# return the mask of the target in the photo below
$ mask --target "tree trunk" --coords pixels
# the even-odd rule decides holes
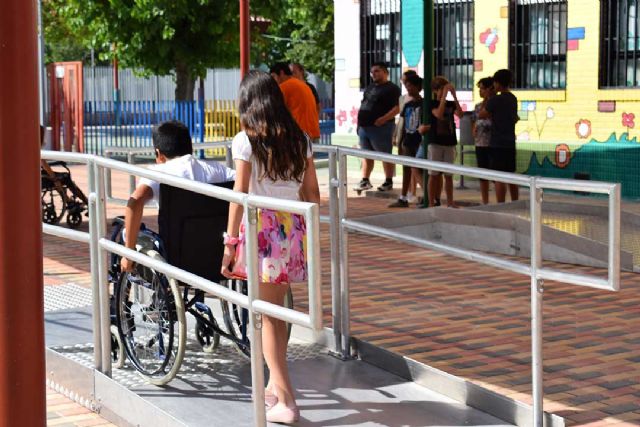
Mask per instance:
[[[193,101],[194,99],[195,77],[193,77],[191,73],[186,64],[179,62],[175,68],[176,76],[176,80],[175,99],[178,101]]]

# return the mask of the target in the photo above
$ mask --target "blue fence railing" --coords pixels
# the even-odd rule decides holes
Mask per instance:
[[[84,145],[86,153],[102,155],[105,147],[109,146],[122,147],[152,147],[151,137],[152,127],[157,124],[167,120],[178,120],[186,124],[189,129],[195,143],[205,142],[207,121],[215,119],[215,114],[206,114],[205,107],[206,103],[199,101],[88,101],[84,103]],[[320,125],[321,131],[321,144],[331,144],[331,136],[335,131],[332,108],[324,108],[321,117]]]
[[[153,126],[163,121],[175,119],[184,123],[188,126],[194,142],[203,142],[203,110],[197,101],[122,101],[117,103],[112,101],[93,101],[84,103],[84,136],[85,152],[92,154],[102,154],[105,146],[133,147],[140,147],[151,146],[151,131]]]

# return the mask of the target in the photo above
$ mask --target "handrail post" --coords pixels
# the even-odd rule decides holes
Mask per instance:
[[[258,266],[257,229],[257,209],[248,203],[248,198],[245,198],[244,206],[245,218],[245,229],[246,243],[245,247],[247,260],[246,265],[247,272],[250,326],[252,393],[255,419],[254,421],[256,426],[266,426],[265,397],[264,370],[264,365],[262,345],[262,314],[254,312],[253,302],[259,298],[259,270]]]
[[[537,177],[530,177],[530,201],[531,251],[530,255],[531,265],[531,355],[533,410],[533,427],[543,427],[544,418],[543,407],[543,375],[542,338],[543,312],[542,308],[543,298],[543,280],[538,278],[538,269],[542,267],[542,190],[537,187]]]
[[[133,175],[129,175],[129,194],[133,194],[135,190],[136,186],[136,177]],[[132,152],[128,152],[127,155],[127,162],[132,165],[135,164],[135,156]]]
[[[112,197],[112,173],[110,168],[106,168],[105,171],[105,180],[106,196],[107,200],[111,199]],[[111,153],[107,151],[105,151],[105,157],[110,158],[111,158]]]
[[[102,373],[111,377],[111,344],[110,321],[110,308],[108,278],[108,253],[104,248],[100,247],[98,253],[98,281],[100,304],[100,327],[102,359]],[[95,164],[94,171],[94,176],[97,193],[97,204],[96,208],[97,214],[95,219],[97,227],[98,240],[106,235],[106,203],[104,187],[104,168]]]
[[[330,219],[331,271],[332,307],[332,324],[334,335],[335,354],[343,355],[342,340],[341,307],[341,293],[340,280],[341,276],[340,261],[340,232],[339,201],[338,194],[340,187],[340,181],[338,177],[337,155],[335,151],[329,152],[329,197]]]
[[[226,166],[230,168],[234,168],[234,162],[232,156],[231,143],[230,143],[226,145],[225,146],[225,160]]]
[[[347,210],[347,200],[348,196],[347,191],[347,155],[340,153],[340,149],[338,149],[339,161],[339,179],[338,200],[339,204],[338,215],[340,226],[340,273],[341,295],[340,293],[341,309],[342,356],[345,360],[351,358],[350,327],[350,288],[349,284],[348,253],[348,231],[341,222],[346,218]]]
[[[89,192],[88,196],[89,206],[90,262],[91,273],[93,322],[94,365],[96,370],[102,372],[103,368],[102,361],[102,345],[100,315],[101,310],[100,299],[101,290],[98,261],[100,254],[98,224],[96,179],[95,174],[96,164],[92,161],[88,161],[87,167],[89,186]]]
[[[609,284],[613,290],[618,291],[620,287],[620,253],[621,249],[620,228],[620,221],[621,213],[620,208],[621,188],[621,184],[615,184],[609,195],[609,254],[609,266],[608,270]]]

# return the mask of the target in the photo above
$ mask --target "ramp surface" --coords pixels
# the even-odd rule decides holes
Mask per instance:
[[[329,356],[324,348],[292,338],[289,348],[289,365],[301,412],[300,426],[501,426],[508,424],[498,419],[361,361],[344,362]],[[157,387],[148,384],[129,366],[113,372],[113,379],[139,396],[188,426],[235,425],[253,425],[250,368],[249,361],[238,353],[233,345],[223,339],[217,353],[211,354],[203,353],[193,335],[191,326],[186,356],[179,376],[166,387]],[[47,344],[50,348],[84,366],[92,366],[91,323],[90,306],[46,312],[45,316]]]

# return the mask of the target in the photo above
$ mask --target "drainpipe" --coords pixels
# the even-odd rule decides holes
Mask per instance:
[[[0,330],[0,426],[46,426],[45,379],[45,359],[42,254],[42,232],[40,199],[39,132],[39,103],[37,5],[35,1],[7,0],[2,3],[3,11],[0,15],[0,56],[4,64],[0,69],[0,167],[0,320],[3,326]]]

